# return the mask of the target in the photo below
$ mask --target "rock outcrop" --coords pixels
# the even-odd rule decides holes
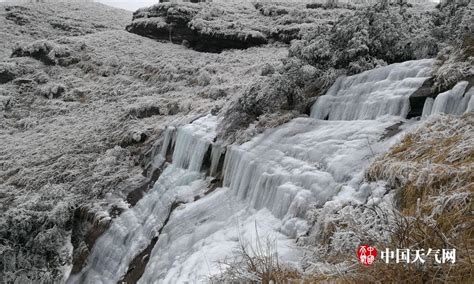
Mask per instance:
[[[190,3],[175,4],[165,3],[153,6],[148,8],[140,9],[134,13],[133,22],[126,27],[127,31],[159,40],[165,40],[180,44],[182,43],[199,51],[212,52],[219,52],[226,49],[243,49],[268,43],[267,37],[259,31],[244,26],[239,28],[234,27],[232,23],[228,22],[231,26],[224,25],[220,22],[197,17],[204,10],[206,6]]]
[[[323,17],[320,10],[308,9],[303,5],[296,4],[292,5],[280,3],[257,3],[253,5],[249,3],[240,5],[228,5],[224,3],[163,3],[137,10],[134,14],[132,23],[126,27],[127,31],[158,40],[170,41],[177,44],[183,44],[196,50],[207,52],[220,52],[226,49],[244,49],[277,41],[289,44],[293,39],[301,39],[302,32],[308,33],[314,30],[319,33],[321,28],[335,20],[341,12],[349,12],[336,10],[325,11]]]
[[[433,92],[432,88],[433,86],[433,79],[427,79],[420,88],[411,95],[410,96],[409,100],[410,104],[410,110],[408,114],[407,113],[407,118],[420,117],[422,114],[424,105],[427,98],[435,98],[437,94]]]

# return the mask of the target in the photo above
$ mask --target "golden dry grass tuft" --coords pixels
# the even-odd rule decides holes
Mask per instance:
[[[387,180],[390,186],[395,189],[398,208],[397,216],[390,246],[415,249],[432,249],[455,248],[457,255],[455,264],[444,264],[426,263],[422,265],[387,265],[381,262],[368,270],[360,270],[354,276],[369,281],[379,280],[393,282],[404,281],[412,283],[437,282],[473,283],[474,224],[472,198],[474,191],[474,113],[468,113],[461,117],[443,116],[430,119],[415,132],[408,135],[385,155],[376,160],[367,172],[366,177],[370,181]]]

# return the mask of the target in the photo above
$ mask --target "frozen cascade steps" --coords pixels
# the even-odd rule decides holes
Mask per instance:
[[[227,149],[223,172],[224,180],[224,187],[194,202],[183,205],[173,216],[168,223],[150,255],[150,259],[139,283],[162,283],[205,282],[210,275],[220,272],[217,262],[231,256],[241,241],[254,245],[258,234],[261,240],[269,236],[277,241],[279,255],[282,261],[297,264],[302,250],[296,246],[293,238],[305,233],[308,229],[308,225],[304,218],[307,209],[311,202],[323,203],[337,196],[352,199],[362,178],[363,169],[370,161],[373,152],[382,149],[377,141],[388,126],[393,125],[396,120],[388,119],[377,121],[319,121],[309,118],[299,118],[279,127],[267,131],[241,146],[232,146]]]
[[[203,281],[210,275],[219,272],[216,262],[230,256],[241,240],[254,244],[258,234],[261,239],[269,236],[277,241],[279,254],[283,261],[297,264],[301,251],[295,244],[293,238],[305,232],[309,228],[304,218],[305,212],[311,202],[318,202],[322,204],[337,195],[352,197],[362,177],[362,170],[369,162],[373,151],[379,149],[377,140],[387,127],[395,123],[393,119],[375,121],[321,121],[308,118],[299,118],[279,127],[267,131],[241,146],[232,146],[227,149],[223,172],[225,187],[197,200],[196,196],[206,191],[209,183],[205,176],[200,172],[203,159],[215,134],[213,129],[217,123],[216,118],[209,116],[177,129],[172,165],[167,167],[152,190],[133,207],[115,220],[111,227],[97,242],[90,257],[88,266],[75,278],[77,282],[94,283],[115,283],[122,278],[131,262],[150,242],[157,234],[158,229],[164,228],[151,253],[140,283],[160,282],[165,283],[180,283],[191,280]],[[211,171],[217,171],[216,164],[224,150],[218,145],[212,146]],[[173,202],[178,200],[187,203],[177,208],[173,213],[168,223],[163,228],[163,223]]]
[[[148,246],[153,238],[158,236],[139,283],[167,283],[206,282],[209,276],[221,272],[216,262],[232,255],[239,243],[255,244],[256,238],[264,239],[268,236],[277,241],[279,257],[282,261],[298,265],[302,250],[296,246],[294,238],[307,232],[309,225],[305,219],[305,213],[310,205],[324,206],[327,201],[342,200],[354,202],[365,202],[366,195],[360,189],[364,171],[375,155],[386,150],[392,141],[379,141],[387,128],[401,121],[408,111],[408,97],[426,81],[433,60],[418,60],[392,65],[353,76],[339,78],[326,95],[319,98],[312,108],[311,118],[298,118],[276,128],[268,130],[244,144],[225,147],[213,142],[218,119],[210,115],[199,119],[190,124],[166,131],[161,149],[156,151],[155,164],[160,165],[165,159],[168,149],[174,144],[172,164],[165,169],[152,190],[133,207],[114,220],[112,226],[96,243],[87,265],[80,274],[72,277],[69,282],[96,283],[115,283],[123,277],[133,259]],[[222,187],[213,191],[209,190],[211,178],[205,172],[222,179]],[[184,203],[170,213],[170,207],[178,201]],[[209,168],[203,169],[205,159],[210,163]],[[472,102],[467,102],[465,109],[472,109]]]
[[[208,182],[199,171],[202,163],[199,159],[204,157],[215,134],[214,130],[217,121],[213,116],[198,120],[194,123],[179,128],[173,156],[173,164],[167,167],[156,182],[152,190],[132,208],[126,211],[113,222],[111,226],[97,241],[88,260],[88,265],[77,275],[73,275],[68,281],[72,283],[117,283],[126,272],[131,261],[144,249],[163,226],[172,205],[177,202],[187,202],[192,201],[194,197],[207,189]],[[163,163],[166,150],[159,150],[155,159],[156,163]],[[166,137],[162,147],[168,147],[172,137]]]
[[[311,117],[318,119],[338,120],[374,119],[381,116],[388,115],[406,117],[409,111],[410,106],[409,101],[409,96],[422,86],[425,81],[429,78],[434,59],[422,59],[424,60],[409,61],[389,65],[371,70],[352,76],[342,76],[338,78],[325,95],[318,98],[312,109]]]
[[[434,114],[443,113],[456,115],[460,115],[466,112],[474,111],[474,88],[467,89],[470,83],[466,81],[461,81],[455,85],[452,89],[442,93],[438,95],[435,99],[429,98],[426,100],[423,109],[422,117],[426,117]]]

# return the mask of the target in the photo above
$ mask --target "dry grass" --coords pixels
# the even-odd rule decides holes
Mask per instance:
[[[439,195],[448,192],[472,192],[474,183],[474,114],[469,113],[460,118],[445,116],[427,122],[417,131],[406,136],[400,144],[396,146],[385,155],[374,162],[367,172],[366,176],[369,181],[386,180],[394,188],[399,188],[399,204],[404,213],[413,213],[416,208],[418,199],[424,204],[430,197]]]
[[[456,264],[444,264],[426,263],[422,265],[401,265],[378,263],[368,270],[362,267],[354,276],[370,281],[380,280],[389,281],[406,281],[411,283],[438,282],[473,283],[474,279],[473,267],[474,233],[474,224],[472,200],[474,189],[474,114],[470,113],[460,117],[444,116],[431,119],[423,125],[415,132],[406,136],[401,143],[375,162],[367,172],[367,179],[372,180],[387,180],[397,193],[396,198],[399,208],[389,247],[395,248],[428,249],[456,248]]]

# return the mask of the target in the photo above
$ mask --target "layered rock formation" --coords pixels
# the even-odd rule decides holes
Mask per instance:
[[[137,10],[133,16],[133,22],[127,26],[127,31],[155,39],[186,45],[199,51],[212,52],[220,52],[226,49],[243,49],[276,41],[287,43],[302,36],[301,31],[310,29],[310,23],[318,22],[316,26],[323,25],[335,19],[338,12],[332,11],[327,12],[323,20],[319,11],[308,9],[304,6],[278,5],[266,3],[258,3],[254,5],[246,3],[237,6],[223,3],[164,3]]]

